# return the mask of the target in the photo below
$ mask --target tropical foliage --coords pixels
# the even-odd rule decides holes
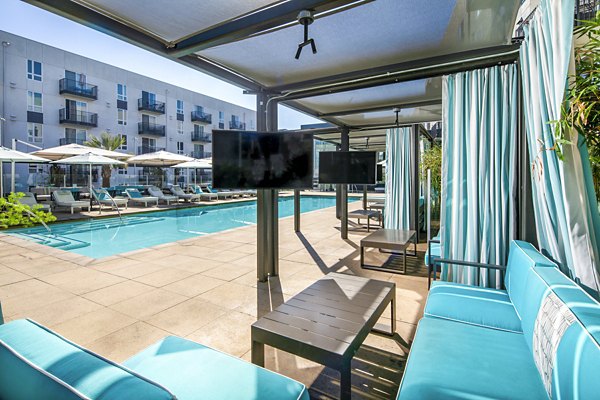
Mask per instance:
[[[41,211],[41,206],[35,206],[31,208],[27,205],[22,204],[17,200],[24,196],[24,193],[10,193],[7,198],[0,197],[0,228],[7,228],[13,226],[19,226],[28,227],[37,224],[41,221],[45,223],[56,221],[56,217],[50,212]]]
[[[422,165],[421,171],[422,175],[420,181],[427,182],[427,169],[431,170],[431,181],[432,191],[435,193],[440,193],[441,189],[441,179],[442,157],[442,149],[440,145],[434,143],[430,148],[426,149],[423,153],[421,161]]]
[[[91,136],[89,140],[84,143],[85,145],[96,148],[99,148],[112,151],[116,150],[120,147],[125,143],[125,138],[121,136],[113,136],[106,132],[102,132],[99,138],[95,136]],[[112,170],[115,167],[111,165],[102,165],[102,187],[109,187]]]
[[[561,118],[556,125],[556,144],[553,148],[562,159],[561,146],[570,142],[572,132],[578,132],[585,140],[589,153],[596,194],[600,199],[600,11],[593,20],[585,21],[575,28],[575,34],[583,44],[575,47],[575,74],[570,77],[569,89],[562,110]]]

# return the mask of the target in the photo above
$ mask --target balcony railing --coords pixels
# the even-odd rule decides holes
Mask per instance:
[[[62,123],[78,125],[97,127],[97,114],[95,113],[80,111],[71,111],[67,112],[66,108],[64,108],[59,110],[59,123],[64,124]]]
[[[92,99],[97,100],[97,86],[85,83],[82,83],[73,79],[63,78],[59,80],[59,95],[64,93],[73,95]]]
[[[594,19],[597,12],[600,11],[600,0],[576,0],[575,5],[575,25],[581,25],[578,21],[589,20]]]
[[[212,153],[211,152],[201,151],[192,151],[190,156],[197,159],[209,158],[212,157]]]
[[[139,98],[138,101],[138,110],[151,112],[153,113],[164,114],[165,112],[165,104],[164,102],[156,101],[152,101],[144,100],[143,98]]]
[[[152,123],[141,122],[139,123],[138,124],[138,134],[143,135],[149,135],[165,137],[165,125],[156,124]]]
[[[84,145],[85,139],[67,138],[60,138],[59,141],[59,145],[75,144]]]
[[[209,124],[213,123],[212,122],[212,115],[210,114],[205,113],[201,111],[192,111],[191,114],[191,118],[192,122],[199,122]]]
[[[194,142],[203,142],[208,143],[212,142],[212,136],[213,135],[204,133],[196,132],[191,132],[191,141]]]
[[[229,121],[229,129],[241,130],[245,130],[246,128],[246,124],[240,121]]]
[[[137,155],[152,153],[159,151],[165,150],[165,148],[163,148],[152,146],[138,146],[137,149]]]

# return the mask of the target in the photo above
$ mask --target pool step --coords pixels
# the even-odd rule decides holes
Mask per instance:
[[[36,243],[59,249],[65,250],[69,250],[81,248],[90,246],[90,243],[83,241],[75,239],[64,237],[60,237],[49,234],[23,233],[13,234],[15,236],[32,241]]]

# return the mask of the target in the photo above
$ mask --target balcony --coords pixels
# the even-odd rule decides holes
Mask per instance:
[[[245,130],[246,128],[246,124],[240,121],[235,121],[231,120],[233,121],[229,121],[229,129],[240,130]]]
[[[138,110],[143,111],[145,111],[158,114],[164,114],[165,112],[165,104],[164,102],[156,101],[152,101],[144,100],[143,98],[139,98],[138,101]]]
[[[157,152],[158,151],[164,151],[165,149],[166,148],[162,148],[153,146],[138,146],[137,149],[137,155],[139,155]]]
[[[97,100],[97,86],[85,83],[80,83],[79,81],[72,79],[64,78],[59,80],[59,94],[69,94],[90,99]]]
[[[191,114],[191,121],[194,122],[199,122],[209,124],[213,123],[212,122],[212,115],[210,114],[205,113],[201,111],[192,111]]]
[[[190,156],[196,159],[200,159],[213,157],[211,152],[201,151],[195,151],[191,152]]]
[[[143,135],[148,135],[164,137],[165,135],[165,125],[144,122],[140,122],[138,125],[138,134]]]
[[[59,145],[64,145],[73,144],[84,145],[85,139],[67,138],[60,138],[59,141]]]
[[[97,127],[98,123],[97,122],[98,117],[96,113],[87,112],[81,111],[71,111],[67,112],[66,108],[64,108],[59,110],[59,123],[64,124],[69,124],[85,126]]]
[[[580,21],[589,20],[594,19],[597,12],[600,11],[600,0],[576,0],[575,5],[575,25],[581,25]]]
[[[212,136],[211,134],[196,132],[191,132],[191,141],[194,142],[198,142],[211,143],[212,141]]]

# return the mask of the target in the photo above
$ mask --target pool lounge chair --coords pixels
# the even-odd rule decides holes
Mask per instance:
[[[145,207],[147,207],[149,203],[155,203],[157,206],[159,201],[158,197],[148,196],[144,196],[140,193],[138,189],[134,188],[125,188],[125,193],[131,202],[144,204]]]
[[[35,208],[39,209],[43,211],[48,212],[50,211],[50,205],[48,204],[41,204],[37,202],[36,198],[33,193],[29,192],[24,192],[25,196],[21,198],[18,200],[21,204],[29,206],[32,210]]]
[[[118,209],[121,207],[127,208],[128,202],[128,198],[120,198],[116,197],[114,198],[110,195],[106,189],[99,189],[95,190],[92,190],[92,196],[94,200],[100,207],[99,213],[101,213],[103,206],[107,206],[113,209]]]
[[[202,398],[214,400],[234,399],[239,400],[309,400],[308,390],[303,384],[240,359],[183,338],[168,336],[135,355],[123,363],[118,364],[72,342],[49,329],[29,319],[19,319],[0,325],[0,365],[5,367],[0,375],[0,399],[74,399],[187,400]]]
[[[210,193],[217,194],[218,199],[226,199],[233,198],[233,194],[229,192],[218,191],[214,189],[213,189],[209,186],[203,186],[202,189],[205,193]]]
[[[215,193],[210,193],[203,191],[201,187],[198,185],[190,185],[189,188],[192,192],[198,195],[200,195],[201,200],[205,200],[206,199],[207,201],[218,200],[218,195]]]
[[[74,213],[74,209],[82,209],[87,208],[89,213],[91,209],[90,201],[76,201],[73,196],[72,192],[68,190],[59,190],[54,192],[53,192],[52,196],[55,207],[63,207],[70,208],[72,214]]]
[[[165,195],[162,191],[162,190],[155,186],[151,186],[147,189],[149,193],[152,197],[157,197],[159,201],[163,201],[164,202],[168,205],[172,202],[173,202],[177,203],[179,199],[177,196]]]
[[[186,201],[191,201],[189,202],[197,201],[201,199],[201,196],[197,194],[193,193],[187,194],[177,185],[172,185],[169,189],[171,193],[181,199],[183,199]]]

